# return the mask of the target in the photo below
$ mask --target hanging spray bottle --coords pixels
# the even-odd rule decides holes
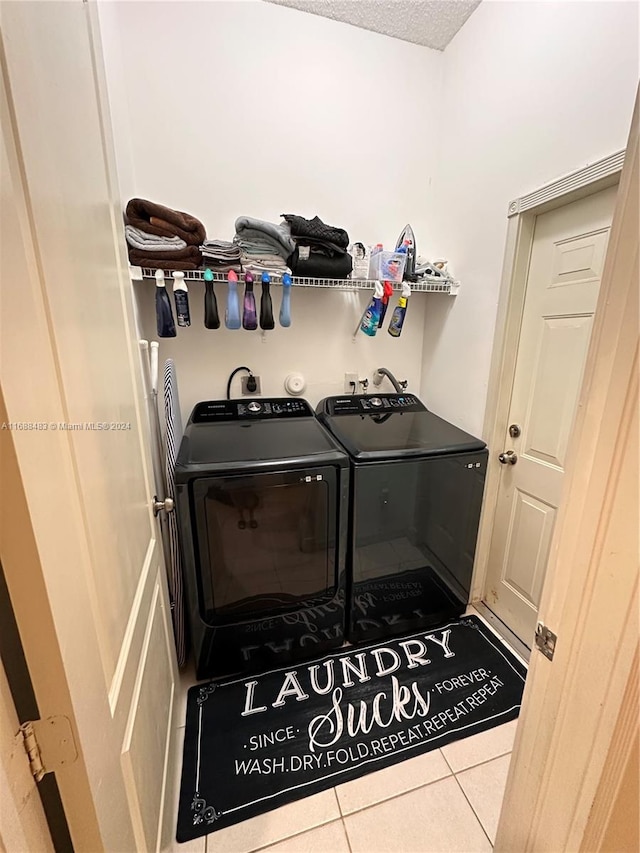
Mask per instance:
[[[393,286],[390,282],[385,280],[383,287],[383,296],[381,302],[381,309],[378,324],[378,328],[382,327],[385,317],[390,299],[393,294]]]
[[[234,330],[239,329],[241,325],[240,316],[238,290],[237,291],[238,281],[237,275],[234,270],[230,270],[227,277],[228,281],[228,289],[227,304],[225,314],[225,325],[227,329]]]
[[[264,330],[270,330],[274,329],[275,324],[273,316],[272,301],[270,293],[270,276],[268,272],[264,271],[261,277],[262,289],[260,307],[260,327]]]
[[[174,281],[173,287],[175,306],[178,325],[182,327],[190,326],[190,314],[188,294],[188,290],[184,278],[184,272],[176,271],[172,273]]]
[[[400,296],[398,304],[394,310],[388,329],[388,333],[394,337],[400,337],[406,314],[408,298],[411,294],[411,288],[405,281],[402,286],[402,295]]]
[[[279,322],[282,327],[289,327],[291,324],[290,304],[292,280],[290,274],[286,273],[282,275],[282,300],[279,317]]]
[[[257,330],[257,318],[255,296],[253,290],[253,285],[254,281],[252,273],[248,271],[245,274],[245,290],[243,304],[243,310],[242,325],[245,330]]]
[[[176,330],[170,300],[166,289],[163,269],[157,269],[155,273],[156,285],[156,300],[157,332],[159,337],[175,337],[177,333]]]
[[[370,336],[375,336],[377,331],[382,307],[383,287],[379,281],[376,281],[373,296],[363,316],[360,327],[361,331]]]
[[[212,271],[209,269],[204,270],[205,291],[204,304],[204,324],[207,329],[218,329],[220,326],[217,303],[213,285],[214,279]]]

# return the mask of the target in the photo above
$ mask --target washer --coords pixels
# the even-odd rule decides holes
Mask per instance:
[[[349,458],[316,418],[308,403],[300,398],[205,401],[196,405],[187,424],[176,464],[176,500],[197,678],[226,676],[238,672],[255,672],[314,656],[343,643],[345,634],[345,589],[349,483]]]
[[[468,603],[488,454],[485,443],[430,412],[413,394],[381,394],[329,397],[320,402],[316,410],[319,418],[350,455],[352,476],[350,524],[347,637],[355,643],[411,632],[440,623],[463,613]]]

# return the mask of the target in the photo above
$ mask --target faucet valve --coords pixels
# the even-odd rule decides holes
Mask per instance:
[[[376,370],[373,375],[373,383],[375,386],[379,386],[385,376],[387,377],[393,386],[396,393],[402,393],[406,388],[408,384],[408,381],[399,382],[387,368],[381,367]]]

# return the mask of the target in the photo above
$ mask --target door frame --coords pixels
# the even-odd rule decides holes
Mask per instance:
[[[540,619],[558,636],[552,660],[539,653],[532,654],[494,848],[496,852],[637,850],[638,803],[633,788],[638,759],[639,647],[638,599],[640,578],[638,567],[638,363],[640,340],[638,281],[640,201],[637,190],[640,180],[640,106],[637,96],[627,152],[616,204],[574,430],[570,444],[564,500],[558,516],[540,607]]]
[[[6,50],[9,37],[21,34],[22,19],[4,26],[0,40],[0,156],[3,172],[3,207],[11,189],[11,203],[6,206],[15,222],[15,251],[4,253],[14,287],[2,287],[2,313],[17,319],[3,340],[3,368],[0,372],[0,424],[15,421],[43,423],[46,430],[32,432],[0,428],[0,467],[3,479],[0,494],[0,551],[9,591],[41,717],[66,716],[78,756],[54,770],[74,849],[85,851],[155,849],[172,836],[173,816],[171,782],[177,757],[174,744],[179,735],[175,725],[177,673],[164,566],[158,550],[157,528],[150,523],[150,537],[112,677],[106,691],[99,633],[103,628],[94,617],[99,607],[90,580],[91,547],[84,500],[79,485],[80,474],[70,432],[46,427],[70,420],[50,310],[50,283],[38,236],[28,176],[34,155],[23,147],[16,110],[21,77],[11,77]],[[154,650],[167,655],[171,671],[162,774],[160,796],[162,824],[147,823],[156,840],[146,843],[144,817],[138,793],[144,787],[134,776],[133,749],[142,756],[146,744],[135,737],[151,714],[139,711],[146,687],[147,653]],[[115,171],[105,114],[98,114],[109,194],[112,228],[104,230],[101,240],[113,238],[115,275],[118,279],[137,394],[134,407],[141,430],[136,440],[144,469],[150,471],[148,448],[143,436],[146,422],[138,351],[130,301],[131,297],[121,220],[116,215]],[[95,89],[97,110],[101,111],[98,88],[99,63],[95,59],[96,31],[90,31],[92,42],[80,46],[93,51],[92,75],[84,80]],[[86,3],[67,4],[78,31],[89,21]],[[140,490],[138,506],[149,506],[153,494],[150,477],[146,477],[145,490]],[[163,636],[160,645],[152,641],[156,625]]]
[[[35,779],[32,775],[18,732],[19,718],[4,660],[0,657],[0,801],[2,805],[2,822],[0,826],[0,850],[17,851],[37,850],[43,853],[54,853],[55,849]]]
[[[508,425],[508,418],[515,374],[515,363],[523,317],[528,271],[537,216],[619,184],[625,156],[625,148],[541,187],[510,202],[507,211],[508,222],[485,413],[482,435],[490,449],[471,589],[471,602],[477,605],[497,630],[523,654],[527,655],[528,649],[484,603],[491,541],[495,521],[500,481],[501,467],[496,455],[501,451]]]

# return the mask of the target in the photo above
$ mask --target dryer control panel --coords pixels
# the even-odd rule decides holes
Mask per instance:
[[[361,414],[373,414],[381,412],[388,413],[394,411],[422,412],[427,411],[425,406],[414,396],[410,394],[376,394],[372,395],[347,395],[340,397],[332,397],[325,400],[324,412],[331,416]]]
[[[191,423],[197,423],[288,418],[305,417],[313,417],[314,413],[309,404],[303,399],[281,398],[252,398],[247,400],[230,400],[204,401],[197,404],[194,409],[190,419]]]

